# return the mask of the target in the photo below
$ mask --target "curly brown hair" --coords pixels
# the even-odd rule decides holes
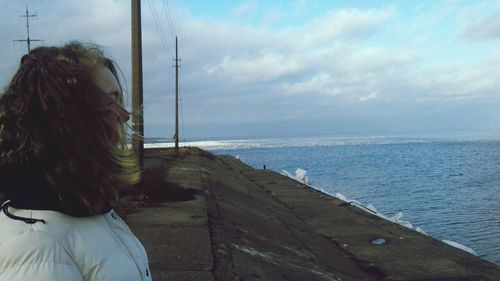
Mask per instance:
[[[123,125],[117,118],[116,114],[105,95],[93,82],[91,75],[97,66],[104,66],[109,68],[119,82],[118,76],[113,61],[105,57],[97,46],[72,42],[61,47],[38,47],[23,57],[18,70],[0,97],[0,166],[36,167],[42,170],[51,188],[58,196],[62,207],[65,212],[78,215],[95,214],[102,212],[103,208],[114,204],[118,199],[118,189],[138,182],[139,176],[137,165],[126,146]]]

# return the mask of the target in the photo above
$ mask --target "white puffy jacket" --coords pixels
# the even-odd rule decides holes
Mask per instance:
[[[45,224],[41,222],[30,224],[7,217],[4,212],[0,212],[0,281],[106,281],[142,281],[151,280],[146,253],[143,247],[127,226],[114,211],[91,217],[72,217],[56,211],[22,210],[9,207],[8,211],[13,215],[44,220]]]

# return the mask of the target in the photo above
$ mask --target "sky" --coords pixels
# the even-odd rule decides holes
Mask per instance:
[[[142,0],[145,137],[172,138],[174,130],[175,58],[174,37],[178,36],[181,63],[179,83],[181,101],[180,130],[181,140],[277,137],[422,134],[447,132],[478,131],[500,132],[500,0],[475,1],[457,0],[413,1],[331,1],[275,0],[271,1],[177,0]],[[2,88],[8,83],[27,48],[25,43],[13,41],[26,38],[26,21],[22,16],[27,6],[38,17],[30,19],[30,38],[44,40],[31,45],[60,45],[73,40],[99,44],[121,67],[130,97],[131,56],[130,31],[130,0],[22,0],[16,1],[0,0],[0,51],[0,84]]]

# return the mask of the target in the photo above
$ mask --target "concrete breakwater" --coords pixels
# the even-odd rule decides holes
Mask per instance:
[[[138,192],[124,198],[124,207],[121,211],[127,218],[127,222],[148,250],[154,280],[434,280],[500,280],[500,267],[429,237],[387,221],[272,171],[266,170],[256,170],[230,156],[216,156],[196,148],[182,149],[178,157],[173,156],[173,150],[147,150],[144,183]]]

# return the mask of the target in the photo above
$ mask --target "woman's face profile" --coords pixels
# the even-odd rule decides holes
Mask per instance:
[[[119,100],[121,96],[121,92],[120,87],[117,80],[111,71],[107,67],[103,66],[97,66],[92,73],[92,77],[96,86],[102,90],[106,95],[109,99],[109,104],[112,104],[114,110],[120,122],[124,123],[130,119],[130,115],[121,105]]]

